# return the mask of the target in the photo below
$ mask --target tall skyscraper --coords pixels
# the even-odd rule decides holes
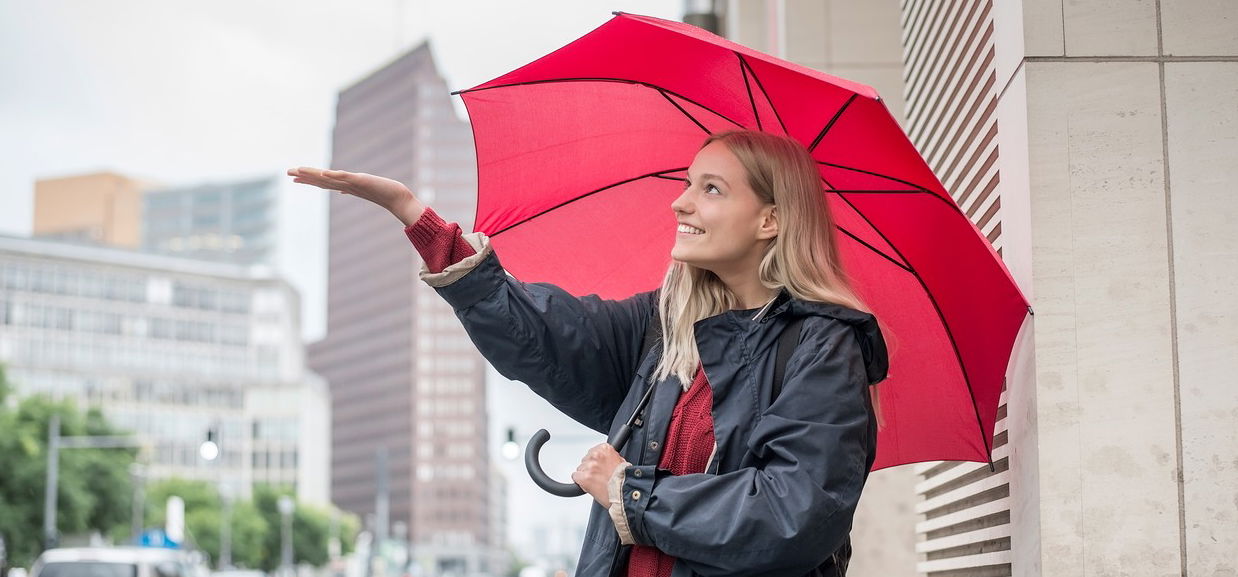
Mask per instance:
[[[141,194],[147,184],[133,178],[110,172],[94,173],[38,180],[35,185],[33,234],[36,236],[133,248],[139,247],[141,240]]]
[[[376,453],[387,451],[389,522],[406,522],[417,562],[426,570],[486,571],[492,537],[483,362],[447,305],[417,278],[421,260],[402,232],[401,224],[384,210],[355,198],[335,194],[330,201],[327,338],[310,346],[310,366],[329,381],[333,409],[332,500],[345,509],[364,515],[376,512]],[[382,175],[404,182],[446,219],[471,228],[476,186],[472,138],[469,126],[455,115],[446,84],[436,70],[429,46],[422,44],[340,93],[333,144],[332,167]]]

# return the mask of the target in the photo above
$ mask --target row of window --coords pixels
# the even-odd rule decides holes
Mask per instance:
[[[436,394],[440,395],[447,394],[465,394],[470,393],[477,389],[480,385],[480,378],[475,381],[471,379],[455,377],[438,377],[436,378],[426,378],[420,379],[417,385],[418,392],[424,394]]]
[[[418,369],[419,377],[424,378],[429,374],[460,373],[469,373],[477,369],[480,362],[476,355],[460,356],[426,356],[418,356]]]
[[[134,275],[111,274],[95,271],[85,272],[57,267],[33,266],[20,262],[11,262],[4,265],[0,272],[0,287],[15,291],[28,291],[42,293],[131,302],[145,302],[147,297],[145,277]]]
[[[157,302],[167,298],[160,296],[151,281],[155,280],[142,275],[110,273],[97,270],[31,264],[23,262],[9,262],[0,267],[0,288],[21,291],[127,302]],[[250,295],[243,290],[196,286],[177,280],[172,287],[171,303],[176,306],[229,313],[246,314],[250,308]]]
[[[198,445],[174,445],[163,443],[156,447],[153,456],[153,464],[165,466],[177,466],[186,467],[203,466],[208,463],[200,457]],[[254,451],[249,458],[254,469],[296,469],[298,465],[298,454],[296,450],[287,450],[283,451]],[[210,465],[216,467],[240,468],[244,459],[244,454],[240,451],[221,448],[220,453]]]
[[[418,457],[422,459],[429,459],[437,457],[443,457],[457,459],[469,459],[474,458],[476,451],[474,446],[469,443],[457,443],[441,444],[428,442],[424,442],[418,445]]]
[[[419,335],[418,344],[419,352],[425,353],[436,352],[466,352],[475,353],[476,347],[463,331],[455,318],[449,318],[450,326],[457,330],[445,334],[441,332],[437,333],[428,331],[423,324],[420,328],[423,332]]]
[[[418,433],[422,438],[429,439],[437,436],[442,437],[470,437],[474,435],[476,428],[472,421],[452,420],[442,420],[438,421],[422,420],[418,424]]]
[[[257,441],[271,441],[294,442],[298,441],[298,434],[299,426],[297,421],[293,419],[270,419],[261,421],[254,421],[252,429],[252,438]]]
[[[24,393],[46,395],[56,398],[83,398],[92,406],[114,403],[128,403],[170,405],[181,405],[185,407],[239,410],[245,407],[245,391],[233,384],[204,384],[121,377],[101,377],[93,373],[30,370],[19,367],[12,367],[9,379],[20,385]],[[253,438],[260,440],[289,441],[295,440],[295,422],[287,423],[273,421],[259,432],[259,422],[254,423]],[[151,427],[148,415],[143,418],[129,418],[124,427],[143,432],[164,432],[168,427]],[[246,432],[231,421],[222,421],[220,435],[237,438]]]
[[[252,456],[252,465],[255,469],[274,468],[294,469],[297,467],[298,455],[297,451],[293,450],[287,450],[285,451],[272,452],[264,451],[255,451]]]
[[[250,295],[243,291],[191,286],[181,282],[175,282],[173,286],[172,305],[180,307],[228,313],[246,314],[250,312]]]
[[[120,314],[29,303],[15,303],[8,301],[0,301],[0,325],[93,333],[216,344],[244,347],[249,344],[249,327],[245,324],[233,322],[218,323]]]
[[[476,404],[472,399],[462,398],[429,398],[425,399],[417,399],[418,415],[427,416],[472,415],[476,409]]]
[[[417,477],[419,481],[427,482],[438,480],[466,480],[475,478],[476,472],[473,465],[465,464],[436,464],[434,465],[427,464],[417,466]]]
[[[244,380],[272,380],[279,378],[279,350],[274,347],[256,347],[252,348],[216,347],[194,350],[183,347],[135,347],[107,341],[82,342],[78,339],[31,339],[12,341],[5,361],[15,365],[64,368],[81,371],[118,371],[125,372],[192,375],[203,380],[239,379]]]

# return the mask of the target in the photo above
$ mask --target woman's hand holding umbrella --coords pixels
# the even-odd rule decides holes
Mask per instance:
[[[604,507],[609,507],[608,483],[616,468],[625,461],[611,445],[603,443],[590,449],[582,459],[581,463],[571,476],[572,480],[594,498],[597,503]]]
[[[362,198],[380,206],[392,213],[406,226],[412,226],[421,216],[426,208],[409,188],[398,181],[365,173],[357,173],[335,170],[326,170],[309,167],[299,167],[288,170],[287,174],[293,177],[294,182],[312,185],[329,190],[334,190]]]

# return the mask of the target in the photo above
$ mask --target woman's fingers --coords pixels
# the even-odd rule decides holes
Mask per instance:
[[[407,187],[398,181],[365,173],[356,173],[338,170],[327,170],[304,166],[288,170],[288,175],[293,177],[293,182],[307,184],[329,190],[334,190],[369,201],[387,210],[408,226],[416,222],[424,211],[424,207]]]
[[[342,192],[350,192],[348,179],[351,174],[344,171],[336,171],[324,170],[311,167],[299,167],[288,170],[287,174],[294,177],[294,182],[307,184],[330,190],[338,190]]]

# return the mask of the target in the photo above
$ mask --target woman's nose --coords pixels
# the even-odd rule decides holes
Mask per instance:
[[[672,211],[677,214],[690,212],[690,207],[691,205],[689,196],[690,194],[690,189],[685,189],[671,204]]]

